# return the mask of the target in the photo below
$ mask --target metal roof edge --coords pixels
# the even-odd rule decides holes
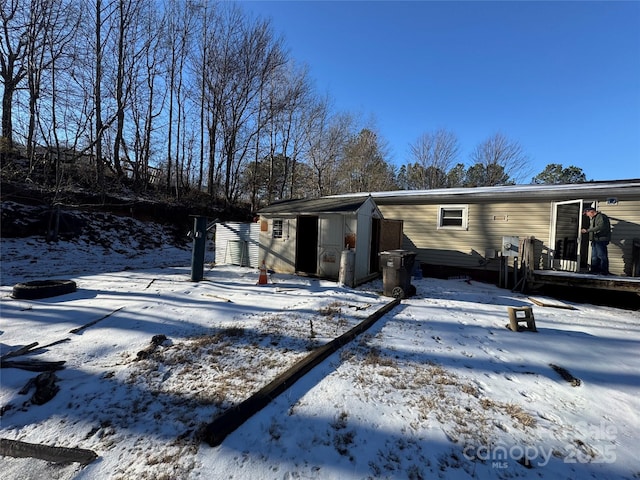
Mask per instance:
[[[300,199],[289,201],[276,202],[257,211],[258,214],[274,215],[294,214],[298,215],[339,214],[356,214],[369,199],[375,203],[372,196],[367,194],[366,197],[362,196],[343,197],[337,196],[329,196],[310,199]],[[350,199],[353,204],[348,208],[342,209],[340,205],[322,205],[322,203],[333,203],[342,198],[346,200]]]
[[[375,199],[393,198],[397,200],[404,198],[418,198],[468,196],[472,197],[501,196],[507,196],[511,194],[525,194],[545,196],[551,196],[558,193],[568,194],[572,192],[580,192],[606,190],[607,192],[614,190],[619,192],[637,188],[640,195],[640,178],[630,180],[590,182],[575,184],[535,184],[482,187],[467,187],[424,190],[403,190],[345,194],[332,196],[334,198],[351,198],[369,195]]]

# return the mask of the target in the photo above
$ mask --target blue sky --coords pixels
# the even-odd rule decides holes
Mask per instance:
[[[274,1],[240,1],[245,11],[271,19],[276,34],[282,36],[294,60],[308,65],[318,92],[330,94],[335,110],[353,112],[365,119],[374,118],[377,131],[387,143],[391,161],[399,166],[410,161],[409,146],[422,134],[444,128],[457,134],[461,145],[460,161],[467,164],[473,147],[498,132],[520,143],[531,159],[532,177],[551,163],[580,166],[590,180],[640,178],[640,1],[621,2],[510,2]]]

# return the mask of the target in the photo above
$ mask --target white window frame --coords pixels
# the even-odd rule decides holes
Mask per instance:
[[[272,238],[276,239],[280,239],[284,238],[284,219],[273,219],[272,226]],[[279,228],[275,228],[277,223],[279,223]]]
[[[438,208],[437,229],[464,230],[468,230],[468,204],[455,204],[453,205],[439,205]],[[461,225],[443,225],[444,218],[446,218],[444,214],[447,211],[454,211],[459,209],[461,212]]]

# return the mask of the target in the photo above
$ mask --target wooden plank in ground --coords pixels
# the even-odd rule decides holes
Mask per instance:
[[[0,362],[12,357],[21,356],[33,353],[70,340],[70,338],[66,338],[41,346],[37,346],[40,344],[37,342],[33,342],[33,343],[23,347],[21,347],[14,351],[10,351],[10,352],[0,357]]]
[[[563,309],[576,310],[577,308],[571,305],[562,302],[558,300],[541,297],[527,297],[530,301],[539,306],[548,307],[559,308]]]
[[[400,299],[395,299],[378,310],[362,322],[347,332],[315,350],[292,367],[280,375],[260,390],[236,406],[223,412],[202,429],[202,439],[213,447],[218,445],[231,433],[239,427],[252,416],[261,410],[274,399],[333,353],[370,327],[379,319],[400,303]]]
[[[38,342],[34,342],[30,344],[19,348],[13,351],[11,351],[4,355],[0,356],[0,361],[2,361],[9,358],[22,355],[38,345]]]
[[[110,313],[90,322],[82,326],[73,329],[68,333],[73,333],[78,334],[84,330],[88,328],[109,317],[124,308],[124,306],[122,306],[111,312]]]

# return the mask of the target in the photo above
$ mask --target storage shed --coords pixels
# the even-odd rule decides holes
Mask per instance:
[[[378,252],[387,249],[400,247],[402,239],[402,221],[385,221],[376,204],[370,196],[362,196],[357,198],[346,198],[330,197],[306,200],[294,200],[273,204],[260,210],[260,260],[264,260],[267,267],[277,272],[305,274],[330,279],[338,279],[342,252],[351,249],[355,254],[354,277],[355,284],[362,283],[380,274]]]

